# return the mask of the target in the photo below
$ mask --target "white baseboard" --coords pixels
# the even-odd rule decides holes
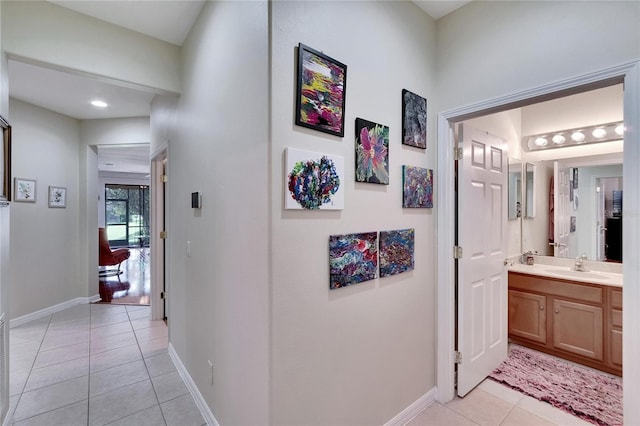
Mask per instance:
[[[10,328],[13,328],[19,326],[34,320],[36,320],[80,304],[86,304],[95,302],[101,299],[99,295],[95,295],[88,297],[80,297],[28,314],[9,320]]]
[[[171,343],[169,343],[168,350],[170,356],[180,376],[186,385],[196,404],[199,410],[209,426],[220,426],[210,409],[204,398],[198,389],[178,355],[173,347]]]
[[[437,388],[433,388],[393,418],[387,422],[384,426],[404,426],[425,409],[434,403],[436,399]]]

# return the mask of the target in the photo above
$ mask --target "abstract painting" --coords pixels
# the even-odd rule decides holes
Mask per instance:
[[[433,208],[433,174],[432,170],[418,167],[403,165],[403,207],[408,208]]]
[[[344,114],[346,90],[346,78],[347,66],[301,43],[298,47],[298,72],[296,102],[296,124],[305,127],[342,137],[344,133]]]
[[[576,232],[577,217],[575,216],[571,216],[570,219],[570,231],[571,233]]]
[[[368,232],[366,233],[361,233],[341,235],[333,235],[329,237],[330,289],[335,289],[371,280],[376,278],[378,266],[377,232]]]
[[[285,204],[285,209],[298,209],[317,210],[321,209],[334,210],[344,209],[344,158],[339,156],[325,154],[292,148],[286,148]]]
[[[389,127],[365,120],[360,118],[356,118],[355,126],[356,134],[356,154],[355,159],[356,181],[389,185],[389,155],[388,151],[389,145]]]
[[[402,95],[403,100],[402,113],[403,130],[402,135],[402,144],[413,146],[420,148],[426,149],[427,109],[427,100],[420,96],[403,88]]]
[[[383,277],[394,275],[414,269],[414,239],[415,229],[403,229],[405,230],[384,231],[380,231],[380,276]]]

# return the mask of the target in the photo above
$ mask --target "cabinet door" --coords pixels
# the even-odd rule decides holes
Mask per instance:
[[[553,345],[556,349],[560,349],[569,352],[593,359],[603,361],[603,309],[599,307],[557,299],[553,299]]]
[[[523,292],[513,290],[509,290],[509,318],[508,322],[509,334],[515,336],[544,344],[547,342],[546,329],[546,296]]]

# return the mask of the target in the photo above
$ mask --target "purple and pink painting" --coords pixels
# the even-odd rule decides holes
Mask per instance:
[[[335,289],[355,284],[377,278],[378,262],[377,232],[362,233],[339,235],[333,235],[329,237],[329,256],[330,278],[330,289]]]
[[[285,209],[298,209],[317,210],[321,209],[334,210],[344,209],[344,191],[343,187],[344,163],[343,157],[290,148],[286,149],[285,204]]]
[[[296,117],[296,124],[338,136],[344,136],[344,115],[347,66],[303,44],[299,44],[298,51],[298,85]]]
[[[418,167],[403,165],[403,207],[408,208],[433,208],[433,174],[432,170]]]
[[[414,269],[414,241],[415,229],[403,229],[405,230],[380,231],[380,277],[385,277],[405,272]]]
[[[389,185],[389,127],[365,120],[357,117],[355,122],[356,138],[356,154],[355,159],[356,181]]]

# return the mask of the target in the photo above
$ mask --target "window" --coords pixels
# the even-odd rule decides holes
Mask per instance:
[[[149,238],[149,187],[145,185],[124,185],[106,184],[105,189],[105,222],[109,242],[112,247],[133,246],[148,246]]]

